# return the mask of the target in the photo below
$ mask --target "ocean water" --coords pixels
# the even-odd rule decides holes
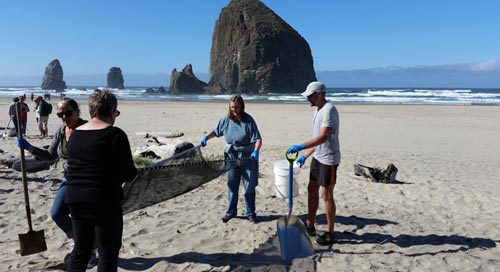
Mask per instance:
[[[443,105],[500,105],[500,88],[482,89],[473,89],[465,88],[461,89],[449,88],[327,88],[327,99],[337,104],[406,104]],[[134,87],[121,90],[113,89],[112,90],[120,100],[150,101],[228,101],[231,95],[181,95],[159,94],[146,94],[146,87]],[[248,101],[282,103],[306,103],[305,98],[301,97],[299,92],[291,92],[289,93],[273,93],[265,94],[243,95],[244,99]],[[0,87],[0,97],[7,98],[26,94],[29,100],[32,92],[35,96],[42,95],[46,92],[39,87]],[[67,97],[82,99],[86,99],[94,89],[104,87],[89,86],[84,87],[70,87],[64,92]],[[49,90],[52,99],[58,99],[61,94],[54,91]]]

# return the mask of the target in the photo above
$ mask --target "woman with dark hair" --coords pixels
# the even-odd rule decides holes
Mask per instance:
[[[255,188],[258,184],[258,159],[262,141],[256,122],[250,115],[245,112],[245,105],[243,99],[240,95],[235,95],[230,100],[228,114],[220,119],[216,127],[203,137],[201,141],[201,146],[206,146],[207,142],[210,138],[224,136],[226,143],[224,154],[226,159],[238,161],[229,170],[226,175],[228,192],[228,198],[229,206],[222,220],[225,223],[237,216],[238,192],[241,178],[243,181],[245,192],[246,218],[254,225],[257,221],[255,209],[255,201],[256,195]]]
[[[67,178],[67,144],[71,135],[75,129],[81,125],[86,123],[87,121],[80,118],[80,111],[78,103],[74,99],[66,98],[58,102],[56,115],[60,118],[63,124],[58,129],[55,133],[52,141],[48,149],[43,149],[33,146],[24,138],[21,141],[18,137],[18,147],[22,146],[37,158],[49,161],[59,158],[63,160],[64,177],[55,197],[51,210],[51,217],[58,227],[65,233],[68,238],[73,238],[73,228],[70,216],[70,212],[68,207],[65,203],[65,197]],[[91,255],[88,260],[88,268],[95,266],[97,261],[95,251]]]
[[[98,265],[98,271],[117,271],[119,251],[121,247],[123,220],[121,202],[123,198],[122,184],[133,179],[137,172],[132,157],[129,141],[124,131],[117,127],[113,126],[120,112],[117,108],[117,99],[111,92],[97,90],[89,96],[89,111],[91,120],[75,130],[68,144],[68,179],[66,195],[66,202],[69,206],[74,229],[75,246],[68,267],[68,271],[85,271],[88,258],[91,253],[94,239],[96,241],[99,254]]]

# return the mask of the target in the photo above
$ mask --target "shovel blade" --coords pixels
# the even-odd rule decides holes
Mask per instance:
[[[278,233],[281,255],[283,259],[287,261],[296,258],[304,258],[313,255],[315,251],[310,239],[309,238],[304,224],[297,216],[291,215],[289,216],[284,216],[279,219],[277,225],[278,229]]]
[[[20,252],[21,256],[24,256],[45,251],[47,248],[44,235],[44,230],[37,231],[31,230],[24,234],[18,234],[20,243]]]

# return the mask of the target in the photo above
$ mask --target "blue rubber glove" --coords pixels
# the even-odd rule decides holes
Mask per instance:
[[[259,152],[256,150],[254,150],[251,155],[251,158],[254,160],[258,160],[259,156]]]
[[[26,140],[24,138],[20,139],[22,138],[17,138],[17,146],[20,148],[24,148],[25,150],[29,150],[29,149],[32,145]]]
[[[200,143],[202,147],[205,147],[207,144],[208,138],[209,140],[208,136],[205,135],[202,139]]]
[[[300,166],[298,167],[302,167],[304,164],[307,158],[303,155],[302,155],[300,156],[299,156],[297,160],[296,159],[296,163]]]
[[[305,144],[301,144],[297,145],[293,145],[289,147],[291,148],[289,148],[287,153],[289,154],[292,153],[298,153],[300,151],[306,149]]]

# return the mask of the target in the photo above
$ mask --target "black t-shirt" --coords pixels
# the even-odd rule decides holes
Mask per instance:
[[[68,145],[68,161],[66,197],[65,202],[69,204],[88,203],[95,203],[115,206],[120,204],[123,197],[123,193],[122,186],[123,182],[132,180],[135,177],[137,170],[134,165],[127,135],[119,128],[111,126],[100,130],[76,130],[72,132]]]

